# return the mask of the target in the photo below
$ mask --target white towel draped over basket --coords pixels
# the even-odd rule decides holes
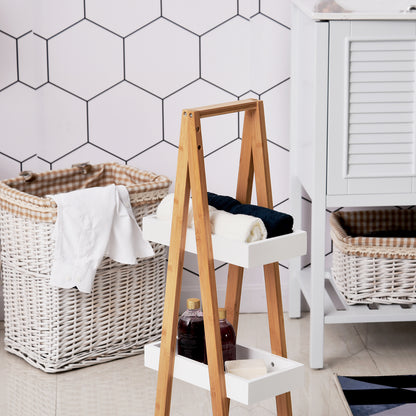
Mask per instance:
[[[49,196],[54,199],[57,204],[57,218],[54,233],[56,243],[54,259],[52,265],[50,282],[54,286],[65,288],[77,287],[82,292],[91,293],[97,269],[105,255],[114,260],[126,264],[137,264],[137,257],[141,258],[152,256],[154,252],[149,242],[145,240],[133,214],[128,191],[125,186],[112,184],[108,186],[83,189]]]

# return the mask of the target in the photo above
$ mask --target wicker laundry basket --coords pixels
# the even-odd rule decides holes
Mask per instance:
[[[82,165],[68,169],[18,177],[0,182],[0,231],[1,259],[5,314],[5,349],[23,358],[32,365],[45,371],[53,373],[86,366],[136,354],[142,351],[146,343],[160,338],[165,286],[165,246],[152,243],[155,253],[154,257],[139,260],[137,265],[125,265],[104,257],[97,271],[92,292],[87,294],[75,289],[63,289],[50,286],[49,281],[54,249],[54,242],[52,234],[57,213],[56,203],[45,195],[72,191],[78,189],[112,184],[125,185],[128,189],[133,210],[140,227],[143,217],[154,213],[159,203],[167,193],[170,183],[168,178],[127,166],[114,163],[96,165]]]
[[[416,211],[412,209],[393,209],[395,210],[341,211],[331,214],[330,220],[331,230],[331,236],[334,243],[332,265],[332,274],[339,290],[345,297],[348,304],[369,304],[373,303],[388,304],[407,304],[416,303]]]

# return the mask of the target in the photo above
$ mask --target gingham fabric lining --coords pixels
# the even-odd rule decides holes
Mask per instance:
[[[106,163],[86,166],[45,172],[34,175],[34,179],[28,182],[21,176],[12,179],[8,179],[0,182],[0,208],[5,209],[13,214],[29,218],[39,222],[54,222],[56,218],[56,203],[51,199],[44,196],[60,193],[73,191],[79,189],[113,184],[126,186],[131,196],[132,204],[136,201],[135,195],[139,193],[146,193],[166,189],[170,186],[171,181],[167,177],[138,169],[130,166],[113,163]]]
[[[403,231],[416,229],[416,210],[396,210],[350,211],[341,211],[331,214],[330,220],[331,230],[331,236],[336,246],[345,254],[370,257],[400,258],[405,259],[416,259],[416,238],[390,237],[367,237],[362,235],[376,231],[389,230],[396,230]]]

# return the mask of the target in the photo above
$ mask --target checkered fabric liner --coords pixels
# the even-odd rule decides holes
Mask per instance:
[[[49,171],[37,174],[31,174],[1,181],[0,186],[0,208],[19,216],[23,216],[39,222],[55,222],[56,218],[57,208],[55,201],[47,196],[60,193],[69,192],[80,189],[114,184],[126,186],[129,192],[132,205],[134,205],[134,194],[151,192],[154,199],[154,191],[160,190],[164,192],[171,182],[167,177],[138,169],[130,166],[113,163],[106,163],[95,165],[83,164],[67,169]]]
[[[413,209],[395,210],[348,211],[341,211],[331,214],[330,220],[331,230],[331,235],[334,242],[341,251],[347,254],[361,256],[412,259],[416,259],[416,238],[402,237],[367,237],[366,234],[370,234],[376,231],[397,231],[398,236],[401,231],[412,231],[416,230],[416,211]]]

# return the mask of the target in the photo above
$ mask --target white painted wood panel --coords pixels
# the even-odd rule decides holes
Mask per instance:
[[[412,151],[413,143],[388,143],[386,144],[378,142],[374,144],[349,144],[349,155],[357,155],[378,154],[408,154]]]
[[[404,92],[409,92],[414,91],[414,82],[386,82],[381,83],[375,82],[355,82],[350,85],[350,93],[357,92],[377,92],[382,91],[389,92],[387,91]]]
[[[412,62],[414,58],[414,50],[412,41],[394,42],[402,48],[399,50],[390,50],[384,47],[380,48],[378,46],[379,43],[385,45],[385,42],[377,41],[379,42],[367,42],[361,41],[357,44],[366,43],[366,47],[358,50],[356,47],[357,43],[352,43],[350,49],[351,50],[350,57],[351,62],[377,62],[381,61],[390,62],[396,62],[401,61]]]
[[[404,112],[396,113],[390,112],[368,113],[350,113],[349,117],[350,123],[411,123],[412,125],[414,116],[412,112]],[[351,131],[350,134],[351,137]]]
[[[402,41],[392,40],[383,40],[383,38],[380,38],[381,40],[375,43],[372,41],[363,41],[358,43],[354,43],[351,47],[351,51],[355,52],[356,51],[381,51],[383,54],[387,51],[407,51],[411,50],[411,46]]]
[[[345,162],[344,157],[345,151],[344,144],[347,122],[347,115],[344,110],[345,94],[347,82],[347,71],[345,67],[346,57],[346,38],[350,37],[351,31],[351,22],[347,21],[343,22],[330,23],[329,60],[328,107],[328,139],[327,146],[328,150],[327,167],[327,194],[348,194],[348,185],[343,176]],[[358,106],[368,105],[360,103],[353,105]],[[356,111],[362,110],[359,106]]]
[[[363,21],[351,21],[351,36],[356,38],[359,37],[371,41],[375,40],[385,42],[395,42],[414,38],[415,34],[415,23],[410,21],[405,22],[387,21],[380,20],[371,22],[365,20]],[[333,23],[337,25],[337,22]]]
[[[392,113],[409,112],[413,112],[413,103],[355,103],[357,104],[351,103],[350,106],[350,114],[359,113],[385,113],[387,112]]]
[[[296,66],[292,74],[292,80],[293,90],[291,94],[292,101],[297,103],[293,107],[296,114],[291,114],[296,122],[291,124],[292,136],[297,139],[292,141],[291,145],[296,149],[291,162],[306,191],[310,195],[314,194],[317,183],[322,184],[322,178],[315,178],[315,164],[319,157],[325,157],[327,129],[326,119],[327,105],[327,87],[328,51],[326,47],[328,36],[328,22],[316,23],[307,18],[302,13],[295,14],[297,21],[294,35],[298,40],[298,44],[302,46],[295,51],[292,59],[297,60]],[[310,156],[316,153],[317,157]]]
[[[412,22],[355,22],[331,22],[330,38],[328,132],[328,148],[327,195],[349,195],[367,193],[371,194],[387,192],[398,193],[414,192],[413,181],[416,173],[415,108],[416,102],[414,86],[416,70],[415,60],[416,48],[416,24]]]
[[[248,243],[225,238],[220,235],[212,234],[213,259],[247,268],[256,267],[271,263],[278,262],[306,254],[307,246],[307,236],[305,231],[300,230],[296,230],[292,233]],[[148,216],[143,218],[143,235],[145,239],[169,246],[170,242],[171,226],[171,221],[162,220],[154,216]],[[188,228],[186,238],[185,251],[192,253],[197,254],[197,247],[195,231],[193,228]]]
[[[349,194],[361,194],[365,195],[370,194],[401,194],[410,193],[408,189],[411,189],[411,177],[387,177],[382,180],[378,178],[367,178],[365,181],[360,178],[356,179],[352,179],[348,182],[349,190]],[[400,203],[396,199],[396,201],[393,205]]]
[[[399,82],[414,81],[414,76],[413,72],[409,71],[392,71],[388,72],[379,72],[375,73],[365,72],[360,72],[352,73],[350,77],[351,81],[356,82]]]
[[[375,144],[392,143],[393,141],[398,144],[405,143],[413,143],[412,134],[407,133],[392,135],[388,133],[381,134],[350,134],[349,139],[350,137],[349,143],[352,144],[360,143],[364,144],[368,143],[371,144]]]

